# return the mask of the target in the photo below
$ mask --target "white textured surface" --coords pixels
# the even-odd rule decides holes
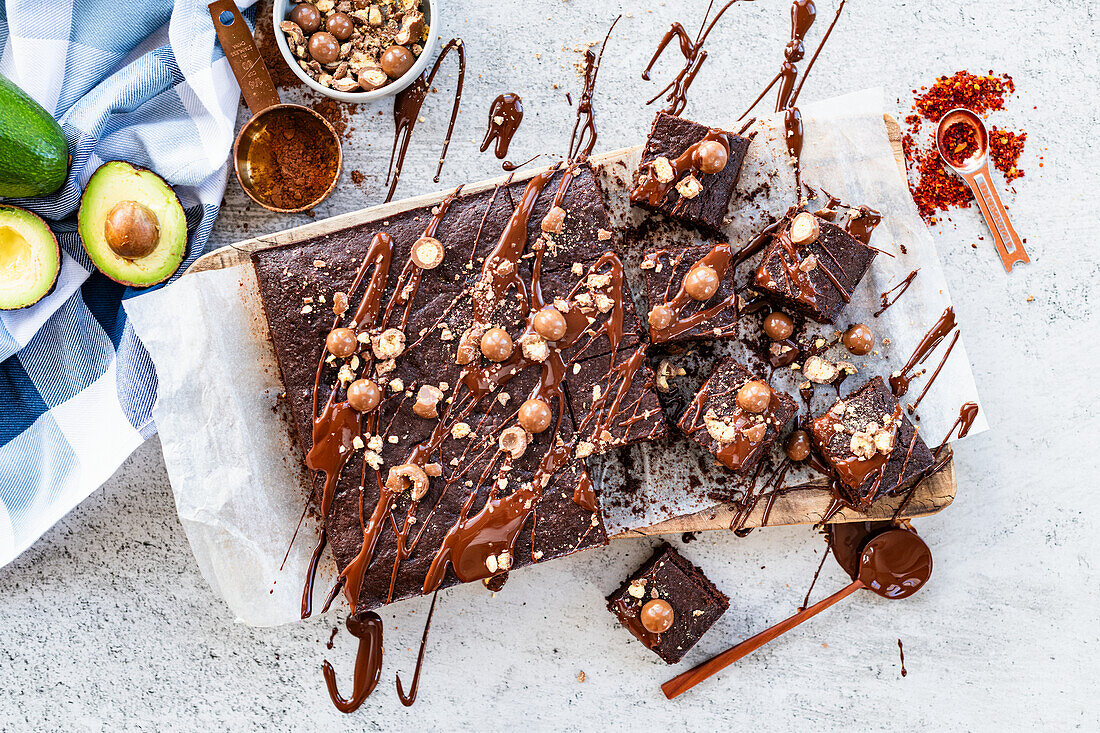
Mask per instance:
[[[1096,529],[1097,434],[1096,338],[1100,324],[1091,288],[1100,282],[1100,252],[1096,248],[1097,115],[1091,101],[1097,84],[1095,3],[1013,1],[973,3],[851,2],[804,94],[811,100],[879,83],[905,104],[912,88],[959,67],[1012,73],[1021,92],[997,123],[1027,129],[1026,175],[1005,198],[1035,262],[1005,277],[975,209],[934,230],[992,430],[963,444],[956,459],[961,491],[953,507],[918,526],[936,554],[935,580],[915,598],[897,603],[857,595],[671,704],[659,694],[659,682],[788,614],[800,602],[824,545],[806,529],[775,528],[740,539],[721,533],[706,535],[684,549],[732,597],[732,608],[678,668],[667,668],[614,623],[601,598],[647,555],[650,541],[631,541],[516,574],[495,598],[476,587],[455,588],[441,596],[417,706],[401,709],[391,688],[395,669],[410,675],[427,599],[387,609],[387,661],[379,691],[355,716],[345,718],[328,703],[318,667],[327,655],[346,685],[354,648],[342,631],[332,652],[323,648],[335,618],[265,631],[238,626],[199,576],[174,510],[156,439],[141,448],[107,485],[1,574],[0,730],[504,729],[520,723],[534,729],[647,728],[698,730],[744,725],[759,729],[1012,729],[1097,730],[1094,682],[1100,674],[1100,543]],[[675,18],[693,27],[703,0],[653,7],[630,3],[535,0],[521,4],[451,2],[451,30],[466,37],[471,62],[465,104],[441,186],[494,173],[496,160],[476,151],[489,101],[502,90],[522,93],[528,113],[512,147],[514,161],[546,148],[564,149],[571,120],[562,96],[577,89],[574,48],[600,37],[614,12],[627,9],[606,56],[597,102],[603,150],[641,141],[652,115],[637,102],[651,87],[637,77],[661,31]],[[787,0],[763,0],[732,9],[710,40],[711,55],[695,84],[687,115],[719,123],[739,110],[775,70],[787,31]],[[375,185],[389,152],[389,106],[363,111],[346,152]],[[430,180],[449,102],[435,96],[414,141],[399,196],[414,193]],[[225,244],[250,234],[304,221],[245,209],[244,195],[232,184],[214,240]],[[380,200],[376,189],[347,184],[317,214],[339,213]],[[814,598],[844,581],[830,560]],[[908,677],[900,678],[896,640],[904,640]]]

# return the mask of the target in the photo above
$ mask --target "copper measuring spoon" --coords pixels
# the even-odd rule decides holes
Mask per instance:
[[[929,579],[932,569],[932,557],[929,549],[922,539],[913,532],[903,529],[892,529],[873,536],[862,549],[858,578],[841,590],[764,631],[738,644],[707,661],[663,684],[662,690],[668,699],[673,699],[774,639],[855,592],[865,588],[888,599],[906,598],[917,592]]]
[[[233,0],[218,0],[208,5],[216,33],[247,104],[253,115],[237,134],[232,151],[235,174],[242,188],[251,199],[266,209],[282,213],[295,213],[311,209],[329,196],[335,187],[342,165],[342,153],[338,135],[330,123],[316,111],[300,105],[282,103],[249,29]],[[332,178],[325,190],[312,200],[303,200],[300,206],[285,208],[274,205],[270,198],[274,172],[279,165],[272,152],[270,125],[274,120],[290,117],[294,126],[307,131],[319,149],[327,149],[325,158],[333,161],[328,170],[319,171],[318,175],[328,174]]]
[[[938,152],[945,165],[962,178],[970,188],[993,235],[996,247],[1006,271],[1010,272],[1016,262],[1031,262],[1021,240],[1011,223],[990,176],[988,156],[989,147],[988,134],[981,118],[967,108],[956,108],[946,113],[940,120],[936,134],[936,143]],[[953,161],[945,151],[944,140],[947,130],[956,124],[964,124],[973,129],[977,139],[977,149],[966,161]]]

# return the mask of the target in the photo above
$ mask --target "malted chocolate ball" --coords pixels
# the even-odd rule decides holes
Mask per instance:
[[[769,338],[776,341],[780,341],[789,338],[793,333],[794,327],[793,320],[786,314],[780,311],[772,311],[763,319],[763,329]]]
[[[326,338],[326,348],[332,354],[340,358],[345,358],[350,356],[357,351],[359,344],[357,340],[355,332],[348,328],[339,327],[330,331]]]
[[[736,397],[736,402],[739,407],[751,413],[761,413],[766,410],[771,400],[772,391],[768,384],[759,380],[751,380],[743,385],[738,391]]]
[[[502,362],[511,356],[513,349],[513,341],[510,335],[503,328],[491,328],[484,333],[480,341],[480,348],[485,357],[494,362]]]
[[[519,409],[518,419],[520,426],[531,433],[541,433],[549,427],[552,419],[552,411],[546,402],[537,398],[532,398],[525,401]]]
[[[376,408],[381,400],[382,392],[375,382],[367,379],[360,379],[351,383],[347,389],[347,402],[354,409],[360,412],[368,412]]]
[[[701,172],[707,174],[715,174],[722,171],[726,167],[728,160],[728,152],[725,146],[721,142],[714,140],[704,140],[697,145],[694,155],[694,162]]]
[[[715,269],[709,265],[699,264],[691,269],[684,278],[683,286],[688,295],[698,301],[704,301],[712,297],[719,287],[720,279]]]
[[[660,330],[668,327],[671,323],[673,319],[673,312],[671,308],[666,305],[658,305],[651,309],[648,315],[648,320],[649,324],[653,329]]]
[[[541,336],[549,341],[556,341],[564,336],[567,331],[567,322],[565,316],[558,310],[550,305],[541,309],[535,316],[533,322],[534,330]]]
[[[790,460],[798,462],[802,461],[809,457],[811,449],[810,437],[807,431],[802,429],[795,429],[788,438],[786,445],[786,452]]]
[[[410,70],[416,61],[415,56],[406,47],[395,45],[387,48],[383,53],[380,60],[380,64],[384,72],[392,79],[396,79],[400,77]]]
[[[321,19],[321,14],[313,3],[304,2],[297,5],[292,9],[289,15],[289,19],[300,27],[305,33],[309,34],[315,32],[320,27]]]
[[[843,335],[842,342],[846,349],[851,353],[855,355],[865,355],[871,352],[875,344],[875,338],[872,330],[867,326],[863,324],[854,324]]]
[[[330,33],[323,31],[319,31],[310,36],[308,43],[308,49],[311,57],[321,64],[328,64],[333,63],[338,60],[340,52],[339,43],[337,39]]]
[[[354,24],[352,18],[344,12],[336,12],[328,17],[325,24],[326,30],[339,40],[344,41],[351,37],[354,30]]]
[[[640,614],[640,620],[643,627],[650,632],[656,634],[664,633],[672,626],[675,616],[674,610],[668,601],[659,598],[648,601],[642,608]]]

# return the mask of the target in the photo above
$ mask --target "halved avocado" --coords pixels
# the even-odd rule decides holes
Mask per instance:
[[[82,195],[78,218],[78,229],[83,245],[96,267],[106,276],[122,284],[140,287],[155,285],[169,278],[179,267],[184,258],[187,245],[187,228],[183,209],[173,189],[161,178],[153,172],[122,161],[111,161],[100,166],[89,180]]]
[[[52,291],[58,275],[60,264],[60,253],[57,241],[53,233],[43,220],[31,212],[17,207],[0,205],[0,310],[12,310],[27,307],[36,303]]]

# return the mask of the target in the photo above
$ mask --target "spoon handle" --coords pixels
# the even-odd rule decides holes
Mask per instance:
[[[246,103],[253,115],[280,103],[280,98],[252,35],[234,0],[217,0],[208,5],[216,34],[232,71],[237,80]],[[222,21],[223,14],[227,22]]]
[[[673,699],[774,639],[862,588],[866,587],[860,580],[856,580],[838,592],[806,608],[785,620],[736,645],[692,669],[677,676],[662,685],[662,690],[668,699]]]
[[[1010,222],[1008,215],[990,176],[988,162],[980,168],[964,176],[993,235],[998,253],[1007,272],[1011,272],[1016,262],[1030,263],[1030,259],[1019,236]]]

